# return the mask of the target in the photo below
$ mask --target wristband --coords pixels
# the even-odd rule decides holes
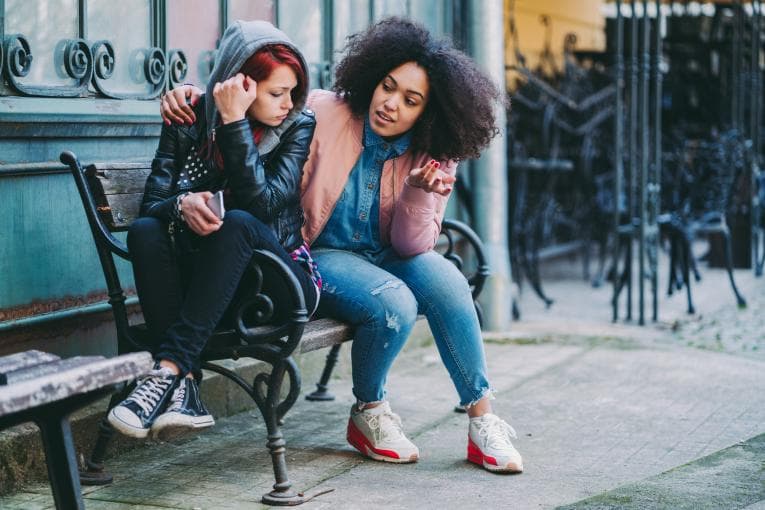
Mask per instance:
[[[185,223],[185,219],[183,215],[182,206],[182,202],[185,197],[189,195],[189,191],[178,195],[175,200],[175,210],[177,218],[182,222]]]

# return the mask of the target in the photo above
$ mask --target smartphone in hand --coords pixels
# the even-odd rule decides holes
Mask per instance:
[[[225,210],[222,191],[218,191],[207,201],[207,205],[219,219],[223,219],[225,214]]]

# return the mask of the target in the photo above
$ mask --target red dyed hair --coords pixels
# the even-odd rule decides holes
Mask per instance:
[[[292,103],[297,105],[302,101],[306,94],[307,82],[306,72],[302,65],[301,61],[292,49],[285,45],[281,44],[275,44],[263,47],[248,58],[240,69],[241,72],[257,82],[267,79],[276,67],[280,65],[286,65],[292,69],[295,74],[297,81],[297,85],[291,92]]]
[[[250,56],[238,71],[257,82],[267,79],[278,65],[287,65],[295,73],[297,84],[290,92],[293,105],[301,104],[307,92],[307,78],[306,71],[303,67],[301,60],[291,48],[282,44],[266,45]],[[265,128],[256,124],[253,128],[253,138],[256,144],[261,140]],[[223,165],[222,157],[218,149],[217,144],[213,144],[213,157],[218,167],[222,169]]]

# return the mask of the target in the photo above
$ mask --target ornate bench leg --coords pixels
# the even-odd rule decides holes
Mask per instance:
[[[325,364],[320,380],[317,384],[317,389],[313,392],[305,396],[308,401],[333,401],[336,397],[327,391],[330,377],[338,359],[341,346],[341,344],[333,346],[327,356]]]
[[[275,479],[273,490],[262,497],[262,502],[269,505],[282,506],[292,506],[302,504],[305,500],[304,496],[291,490],[292,485],[288,478],[286,462],[286,444],[279,424],[280,414],[279,402],[282,383],[287,368],[288,360],[274,365],[268,380],[267,396],[261,407],[262,412],[267,428],[268,435],[267,446],[271,455]],[[282,407],[283,412],[287,411]]]

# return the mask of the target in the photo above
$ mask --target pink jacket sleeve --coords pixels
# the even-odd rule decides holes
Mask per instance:
[[[399,197],[394,207],[391,229],[391,243],[396,252],[403,257],[411,257],[433,249],[440,233],[442,220],[445,212],[446,205],[451,193],[445,196],[439,194],[427,192],[415,187],[405,184]],[[456,174],[457,163],[454,161],[442,162],[442,169],[451,176]]]

